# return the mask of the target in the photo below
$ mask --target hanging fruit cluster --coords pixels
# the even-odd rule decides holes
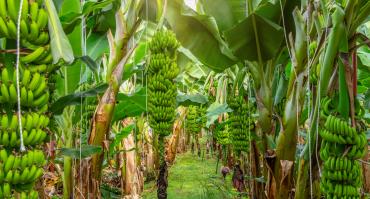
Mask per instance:
[[[172,127],[175,116],[177,89],[174,79],[178,74],[179,70],[176,62],[177,52],[179,45],[173,32],[163,30],[156,33],[149,44],[150,52],[150,60],[148,70],[148,103],[149,119],[150,125],[156,133],[163,137],[168,136],[172,131]]]
[[[200,121],[199,123],[199,118],[197,108],[198,107],[190,105],[188,110],[187,121],[187,130],[192,134],[198,134],[200,132],[201,128]]]
[[[0,120],[1,122],[0,133],[0,198],[13,198],[17,191],[20,198],[38,198],[38,193],[33,190],[34,184],[43,173],[43,167],[46,163],[44,154],[41,149],[45,140],[48,136],[47,130],[50,119],[48,112],[48,105],[50,97],[49,80],[51,73],[54,69],[53,61],[49,45],[49,33],[47,28],[48,20],[48,16],[47,12],[42,5],[42,0],[23,0],[20,27],[20,41],[22,52],[20,59],[19,78],[19,99],[17,93],[17,86],[15,61],[15,56],[11,54],[1,54],[0,67],[1,76],[0,87]],[[18,11],[20,7],[20,1],[10,0],[0,0],[0,37],[6,40],[6,48],[14,48],[17,35],[17,25]],[[18,99],[21,105],[21,117],[19,118],[17,105]],[[20,150],[21,144],[21,134],[23,137],[23,143],[26,150]],[[21,121],[23,131],[20,133],[19,119]]]
[[[311,66],[309,73],[309,77],[311,84],[316,85],[317,85],[318,79],[320,75],[320,63],[317,63]],[[318,42],[314,41],[310,43],[309,48],[309,57],[313,57],[315,54],[316,49],[317,51],[317,43]]]
[[[360,193],[359,189],[361,186],[362,181],[361,165],[355,160],[361,158],[367,153],[367,139],[365,133],[359,133],[356,129],[352,127],[345,121],[333,115],[329,115],[326,120],[324,127],[320,132],[320,136],[322,137],[322,143],[320,151],[320,156],[324,163],[324,167],[320,184],[321,189],[327,198],[360,198]]]
[[[336,107],[338,106],[338,102],[339,100],[337,95],[332,98],[328,97],[326,97],[321,100],[321,105],[320,118],[327,119],[328,116],[332,114],[332,110]],[[356,99],[355,102],[355,117],[356,119],[360,119],[364,117],[365,114],[365,110],[363,106],[362,107],[358,99]]]
[[[230,115],[229,122],[230,120],[229,130],[230,128],[230,138],[234,151],[239,155],[242,151],[247,152],[249,148],[249,141],[250,143],[249,137],[250,133],[254,130],[254,123],[250,117],[250,114],[254,112],[253,105],[246,102],[242,96],[237,96],[229,98],[229,107],[234,110]]]
[[[217,142],[221,145],[227,145],[231,144],[230,134],[229,129],[228,121],[224,121],[223,123],[217,123],[216,126],[215,131],[215,135]]]
[[[196,135],[196,134],[200,133],[202,126],[202,122],[199,113],[201,111],[197,110],[200,108],[196,106],[190,105],[188,110],[187,121],[187,131],[191,133],[192,135]]]

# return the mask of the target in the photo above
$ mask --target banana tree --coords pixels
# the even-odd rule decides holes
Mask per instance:
[[[367,20],[370,10],[370,3],[365,1],[350,1],[339,3],[332,1],[322,2],[320,6],[321,11],[331,19],[332,23],[332,27],[329,33],[324,34],[328,36],[323,38],[328,43],[322,55],[323,57],[320,63],[321,67],[317,93],[315,101],[313,113],[310,118],[311,126],[309,137],[310,141],[306,146],[301,156],[299,166],[297,188],[297,198],[309,198],[312,193],[310,193],[310,181],[308,174],[310,167],[315,168],[319,167],[319,162],[313,162],[308,161],[316,157],[314,156],[318,140],[316,135],[318,131],[317,127],[319,120],[320,101],[329,93],[332,77],[336,77],[335,67],[343,62],[345,64],[340,67],[344,67],[345,75],[344,84],[339,92],[344,95],[348,95],[347,101],[342,104],[348,112],[340,112],[345,117],[350,117],[352,126],[356,126],[355,115],[355,101],[357,94],[357,43],[363,39],[356,33],[359,26]],[[314,184],[320,179],[317,170],[313,175]],[[320,190],[315,186],[311,190],[316,193]],[[326,5],[331,3],[334,5],[332,10]],[[325,24],[324,27],[327,32],[329,24]],[[327,17],[325,21],[330,21]],[[324,18],[327,16],[320,16]]]
[[[91,105],[86,106],[85,98],[91,96],[95,97],[106,88],[104,85],[97,89],[92,86],[85,86],[87,81],[91,84],[95,84],[89,76],[97,77],[97,67],[93,60],[98,58],[104,51],[104,45],[99,45],[103,49],[90,48],[87,50],[85,49],[91,45],[97,45],[105,40],[99,39],[95,40],[96,35],[92,34],[88,36],[85,34],[90,31],[90,27],[84,25],[86,17],[97,17],[90,13],[98,12],[103,8],[112,3],[108,1],[97,3],[82,4],[78,1],[64,1],[57,4],[57,8],[61,21],[60,32],[62,27],[68,35],[68,40],[72,42],[73,53],[78,58],[71,65],[61,68],[62,76],[56,79],[57,96],[61,97],[52,104],[51,111],[56,115],[59,127],[63,130],[60,138],[62,150],[64,156],[63,173],[64,171],[63,182],[64,183],[63,190],[64,198],[68,198],[73,197],[73,187],[75,186],[73,172],[73,158],[77,159],[82,158],[74,155],[75,150],[74,147],[78,145],[82,145],[87,142],[81,138],[83,133],[87,128],[85,124],[89,123],[87,118],[89,113],[92,111],[90,107],[95,107]],[[64,51],[59,51],[59,54],[66,51],[64,46],[66,41],[62,40],[63,38],[55,36],[58,41],[62,43],[58,46]],[[85,149],[87,151],[92,148],[84,147],[80,154],[85,157]],[[99,77],[94,80],[99,82]],[[64,107],[72,105],[73,106],[67,107],[64,111]],[[89,42],[85,41],[87,37]],[[90,100],[89,103],[95,102]],[[82,178],[76,177],[77,180]],[[58,34],[57,30],[54,34]],[[76,138],[80,138],[78,142]]]
[[[133,38],[140,25],[141,21],[138,16],[142,3],[141,1],[126,1],[120,6],[115,15],[116,22],[115,26],[115,35],[113,36],[112,32],[108,30],[108,38],[110,49],[110,53],[108,62],[106,66],[106,76],[105,81],[109,84],[107,89],[101,98],[92,119],[91,130],[88,139],[88,144],[97,146],[101,146],[105,150],[105,140],[109,137],[110,127],[116,103],[116,98],[119,91],[119,88],[122,82],[125,69],[131,55],[136,47],[137,43],[133,42]],[[104,157],[102,153],[92,155],[92,158],[83,162],[82,167],[79,171],[79,175],[84,175],[88,176],[89,182],[87,185],[85,180],[79,181],[78,184],[81,189],[79,193],[75,197],[80,198],[92,194],[100,198],[100,185],[102,166]]]

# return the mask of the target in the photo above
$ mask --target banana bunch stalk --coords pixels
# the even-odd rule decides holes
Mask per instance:
[[[229,98],[229,106],[234,110],[231,114],[229,119],[230,123],[229,130],[230,128],[230,138],[233,148],[238,156],[242,151],[247,152],[249,148],[249,141],[250,143],[249,137],[250,133],[254,130],[255,126],[253,121],[248,117],[251,112],[253,112],[253,108],[252,104],[247,104],[242,96],[233,96]]]
[[[38,198],[38,193],[33,190],[34,184],[43,174],[43,168],[46,163],[46,159],[42,150],[40,150],[48,136],[48,127],[50,120],[50,116],[48,112],[48,108],[51,96],[50,85],[49,79],[52,78],[55,65],[52,65],[53,58],[51,53],[50,44],[50,37],[48,29],[48,12],[44,9],[42,0],[0,0],[0,37],[7,40],[5,48],[12,48],[17,38],[17,29],[18,13],[22,2],[21,18],[19,26],[20,30],[20,41],[22,52],[20,56],[19,79],[19,97],[17,94],[17,85],[15,63],[15,56],[8,54],[4,55],[0,62],[0,176],[0,198],[13,198],[17,194],[21,199],[30,198]],[[23,142],[27,151],[20,151],[20,128],[22,128]],[[18,100],[21,105],[21,117],[18,117],[17,106]],[[22,127],[18,126],[21,121]]]

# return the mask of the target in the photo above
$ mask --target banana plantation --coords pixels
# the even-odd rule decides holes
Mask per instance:
[[[366,0],[0,0],[0,199],[155,199],[370,199],[370,1]]]

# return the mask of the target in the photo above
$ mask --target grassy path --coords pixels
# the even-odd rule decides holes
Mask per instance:
[[[169,174],[168,199],[217,199],[230,198],[231,190],[230,175],[224,184],[220,174],[215,174],[216,168],[217,160],[213,158],[205,159],[207,158],[202,159],[188,152],[183,154],[178,154],[174,165],[169,168]],[[144,199],[156,199],[156,191],[155,182],[151,182],[144,185],[145,190],[143,196]],[[218,170],[220,172],[220,164]]]

